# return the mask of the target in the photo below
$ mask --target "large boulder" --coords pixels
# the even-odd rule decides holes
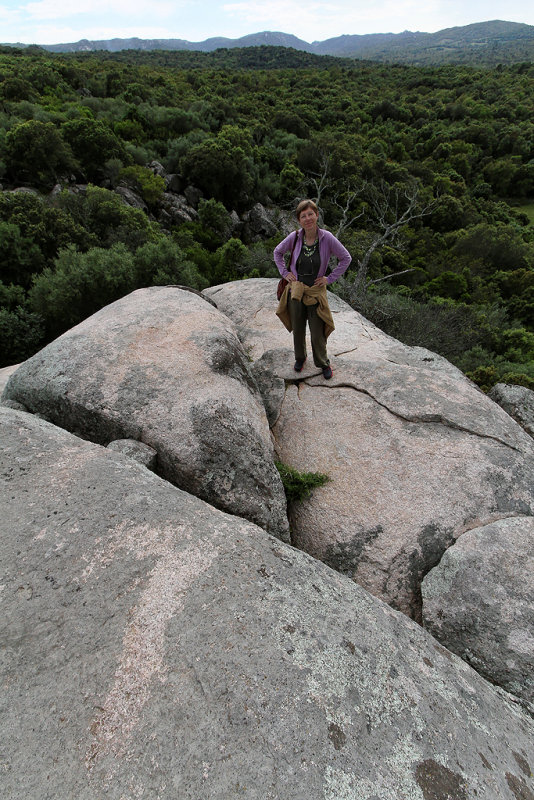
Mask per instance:
[[[285,493],[273,459],[273,448],[264,408],[244,352],[231,321],[201,295],[174,287],[155,287],[137,291],[107,307],[63,335],[16,369],[4,391],[3,400],[22,403],[27,409],[83,437],[104,445],[115,439],[135,439],[157,451],[157,472],[168,480],[216,506],[251,520],[285,539],[288,535]]]
[[[534,442],[516,423],[448,361],[424,349],[406,346],[386,335],[333,294],[328,294],[336,328],[328,343],[335,377],[327,382],[309,358],[301,374],[294,373],[291,337],[276,317],[275,279],[257,279],[221,285],[204,291],[237,325],[241,341],[255,362],[253,368],[267,408],[280,460],[301,471],[327,473],[332,480],[314,493],[309,501],[292,506],[290,517],[293,544],[353,578],[372,593],[417,619],[421,619],[421,580],[438,562],[445,551],[464,530],[513,514],[534,514]]]
[[[488,679],[524,700],[534,709],[534,517],[518,517],[501,520],[463,534],[444,555],[440,563],[425,577],[422,587],[424,624],[443,645],[463,658]]]
[[[115,193],[119,195],[128,206],[143,211],[144,213],[148,213],[148,207],[146,203],[140,195],[127,186],[120,185],[115,188]]]
[[[496,402],[512,417],[534,438],[534,391],[526,387],[518,385],[510,384],[498,383],[489,391],[489,396]]]
[[[412,798],[419,800],[525,800],[534,796],[533,721],[503,692],[494,688],[412,621],[383,604],[342,575],[266,534],[257,526],[221,512],[165,482],[132,460],[80,439],[31,415],[0,408],[0,474],[1,478],[0,557],[4,572],[1,587],[0,787],[2,799],[49,798],[56,800],[197,799],[300,800],[364,800]]]
[[[261,203],[256,203],[250,210],[243,215],[243,235],[246,241],[251,242],[260,241],[278,234],[278,227],[277,222],[278,216],[278,212],[265,208]]]
[[[15,372],[19,365],[11,365],[6,367],[0,368],[0,397],[10,377]]]

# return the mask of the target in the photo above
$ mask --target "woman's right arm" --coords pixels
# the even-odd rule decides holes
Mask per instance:
[[[274,250],[274,261],[282,277],[290,280],[295,276],[287,269],[284,258],[284,254],[291,251],[292,247],[291,247],[295,234],[292,232],[277,245]],[[291,274],[291,278],[287,277]]]

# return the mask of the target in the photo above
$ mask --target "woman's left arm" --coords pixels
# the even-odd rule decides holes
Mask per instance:
[[[346,271],[352,260],[350,253],[334,235],[330,233],[329,238],[330,254],[335,256],[338,260],[338,263],[326,278],[327,278],[327,284],[331,284],[335,281]]]

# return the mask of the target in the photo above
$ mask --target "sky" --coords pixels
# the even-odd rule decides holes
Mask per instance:
[[[407,30],[433,32],[447,28],[498,19],[534,25],[534,2],[530,0],[389,0],[73,0],[0,0],[0,43],[48,44],[76,42],[82,39],[99,40],[136,37],[144,39],[175,38],[198,42],[214,36],[233,38],[264,31],[279,31],[292,34],[307,42],[320,41],[344,34],[397,33]]]

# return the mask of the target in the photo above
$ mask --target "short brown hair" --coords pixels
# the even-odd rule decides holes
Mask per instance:
[[[319,210],[315,202],[309,199],[305,199],[300,201],[296,209],[295,214],[298,221],[301,213],[308,208],[312,208],[315,213],[319,214]]]

